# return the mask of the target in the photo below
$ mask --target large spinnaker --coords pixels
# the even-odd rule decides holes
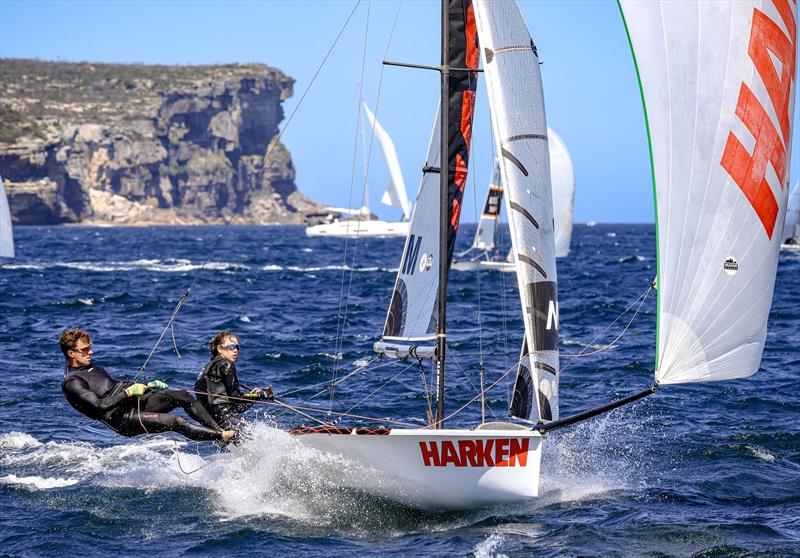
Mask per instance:
[[[499,161],[495,157],[492,176],[487,191],[487,195],[471,249],[490,251],[494,249],[495,245],[495,239],[500,217],[503,192],[502,181],[500,175]]]
[[[3,184],[2,177],[0,177],[0,258],[7,259],[14,259],[15,255],[10,209]]]
[[[390,182],[383,195],[381,201],[386,205],[399,208],[403,211],[403,219],[408,220],[411,215],[411,210],[401,169],[395,146],[389,135],[377,120],[366,104],[362,104],[368,120],[380,145],[391,177]]]
[[[513,0],[474,0],[475,10],[484,61],[484,66],[496,151],[500,156],[501,172],[525,327],[525,339],[519,367],[514,399],[519,401],[510,408],[515,417],[534,421],[558,419],[558,309],[553,214],[547,129],[538,54],[518,7]]]
[[[797,5],[794,1],[678,2],[621,0],[621,7],[633,49],[647,117],[657,205],[659,310],[656,379],[661,384],[732,379],[752,375],[760,367],[775,279],[781,232],[788,195],[788,172],[796,72]]]
[[[435,338],[438,319],[438,298],[440,254],[439,245],[441,125],[437,113],[410,228],[401,259],[382,338],[374,346],[376,351],[392,357],[404,358],[408,356],[427,357],[435,355]],[[464,190],[466,183],[475,101],[479,60],[478,39],[473,11],[472,0],[447,0],[450,15],[448,31],[449,39],[448,63],[452,69],[448,85],[448,131],[448,239],[447,268],[452,262],[452,256],[459,224]]]
[[[556,258],[562,258],[569,255],[573,225],[573,212],[575,192],[575,179],[572,161],[568,150],[562,139],[552,128],[548,127],[547,131],[548,135],[550,164],[553,198],[553,207],[555,223],[555,242]]]

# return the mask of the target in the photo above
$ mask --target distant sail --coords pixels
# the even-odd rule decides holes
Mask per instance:
[[[0,258],[11,259],[15,258],[13,234],[10,210],[8,201],[3,184],[2,177],[0,177]]]
[[[556,257],[561,258],[569,255],[573,225],[573,213],[575,193],[575,179],[572,161],[568,150],[562,139],[552,128],[547,127],[549,150],[555,225],[555,235]]]
[[[657,326],[656,378],[661,384],[732,379],[752,375],[760,367],[773,291],[788,191],[788,171],[795,92],[797,37],[797,2],[791,1],[682,2],[621,0],[621,6],[635,56],[647,118],[657,203],[659,312]]]
[[[429,357],[434,355],[436,326],[438,321],[439,252],[441,123],[437,114],[423,172],[421,183],[389,308],[382,338],[374,345],[375,351],[389,356],[403,358],[407,356]],[[448,242],[447,267],[451,262],[460,218],[463,194],[466,185],[479,62],[478,42],[471,0],[448,0],[448,9],[450,13],[448,64],[460,70],[451,72],[448,85],[449,129],[447,133],[449,149],[448,158]]]
[[[475,0],[475,12],[482,49],[493,130],[500,163],[525,328],[525,336],[511,411],[518,418],[534,420],[554,420],[558,418],[558,310],[553,213],[549,159],[548,138],[538,54],[516,3],[512,1]]]
[[[390,173],[391,179],[381,199],[382,203],[391,206],[401,208],[403,212],[403,219],[408,220],[411,216],[411,209],[408,198],[404,181],[395,147],[393,142],[388,134],[377,120],[366,104],[363,107],[369,122],[373,129],[376,137],[380,143],[385,160]]]
[[[782,238],[784,243],[792,239],[796,241],[800,241],[800,181],[796,182],[789,198]]]
[[[495,237],[500,217],[503,194],[502,182],[500,172],[499,161],[495,158],[493,169],[492,177],[487,190],[487,195],[474,240],[471,249],[490,251],[494,249],[495,245]]]

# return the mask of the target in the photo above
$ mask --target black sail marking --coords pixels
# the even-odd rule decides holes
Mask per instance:
[[[523,262],[529,264],[542,274],[545,279],[547,279],[547,275],[545,271],[541,266],[541,265],[536,262],[532,259],[522,254],[518,254],[518,259]]]
[[[535,361],[534,366],[538,369],[548,372],[554,375],[558,374],[557,373],[555,368],[545,363]]]
[[[519,418],[526,419],[530,418],[532,396],[535,390],[531,374],[528,368],[524,365],[520,365],[518,371],[514,389],[510,411],[511,415]]]
[[[408,295],[407,288],[403,280],[398,278],[392,297],[383,336],[396,337],[401,336],[405,327],[408,305]]]
[[[523,207],[515,202],[511,201],[510,205],[512,209],[520,213],[531,222],[537,230],[541,227],[531,214]]]
[[[541,418],[544,420],[552,420],[552,411],[551,406],[547,397],[539,389],[538,391],[539,406],[541,413]]]
[[[521,135],[510,136],[506,141],[510,143],[511,142],[529,139],[534,139],[548,141],[547,135],[539,134],[519,134]]]
[[[530,176],[527,170],[518,158],[517,158],[507,150],[501,147],[501,154],[510,161],[522,172],[525,177]]]

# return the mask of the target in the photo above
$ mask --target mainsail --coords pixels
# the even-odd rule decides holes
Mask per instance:
[[[376,351],[393,357],[404,358],[410,355],[420,357],[434,356],[436,344],[435,339],[438,316],[438,297],[440,263],[440,191],[439,182],[441,143],[440,117],[437,113],[410,228],[401,259],[382,338],[374,346]],[[451,263],[460,217],[464,188],[466,184],[479,59],[478,42],[471,0],[448,0],[447,7],[449,12],[448,41],[448,64],[457,70],[451,72],[447,85],[448,111],[448,205],[447,268]]]
[[[658,252],[658,309],[656,379],[661,384],[731,379],[749,376],[758,371],[764,346],[788,193],[788,157],[791,147],[796,68],[797,4],[794,0],[718,2],[620,1],[635,57],[647,119],[657,208]]]
[[[7,198],[3,184],[2,178],[0,176],[0,258],[6,258],[11,259],[15,258],[13,235],[10,210]]]
[[[555,223],[555,235],[556,257],[561,259],[569,254],[573,225],[573,212],[575,192],[575,179],[573,167],[569,152],[564,142],[553,129],[548,126],[547,130],[549,147],[549,154],[553,199],[553,208]]]
[[[381,199],[382,203],[391,206],[401,208],[403,212],[403,219],[408,220],[411,215],[411,210],[395,146],[389,135],[377,120],[366,104],[364,104],[363,108],[376,137],[382,149],[386,163],[390,173],[391,179]]]
[[[533,421],[558,419],[558,309],[553,214],[547,131],[538,53],[516,4],[486,0],[475,0],[475,12],[484,58],[484,67],[496,148],[501,160],[500,165],[525,326],[525,336],[511,411],[512,415]]]
[[[470,250],[475,250],[490,251],[494,249],[496,232],[500,217],[503,189],[500,173],[499,160],[495,158],[491,180],[489,184],[483,211],[481,215],[475,237]]]

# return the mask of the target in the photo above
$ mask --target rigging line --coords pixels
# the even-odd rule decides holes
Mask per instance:
[[[344,315],[342,319],[341,340],[339,341],[340,347],[343,342],[344,332],[349,305],[349,299],[352,287],[353,280],[360,234],[360,227],[356,233],[353,250],[352,261],[348,280],[347,293],[345,299]],[[367,194],[366,190],[367,186],[367,176],[371,159],[371,155],[375,137],[375,126],[373,123],[371,132],[367,155],[366,172],[362,189],[362,207],[364,204],[364,199]],[[375,109],[374,118],[376,123],[379,112],[384,72],[385,68],[381,64],[379,74],[378,89],[375,104]],[[401,1],[398,6],[390,33],[387,42],[384,54],[384,60],[388,53],[396,28],[402,3]],[[331,409],[333,406],[333,402],[335,395],[335,389],[331,391]],[[366,34],[365,36],[364,59],[366,55]],[[359,118],[362,109],[359,105]],[[367,27],[369,23],[369,15],[367,21]],[[347,255],[345,250],[345,262]],[[343,269],[343,281],[345,271]],[[364,62],[362,62],[362,71]]]
[[[597,350],[588,353],[584,352],[589,348],[587,346],[583,350],[576,354],[566,356],[570,357],[564,367],[562,367],[560,373],[571,367],[575,359],[600,353],[610,349],[626,332],[632,324],[642,307],[653,287],[649,287],[644,294],[639,296],[626,310],[605,329],[593,339],[591,345],[606,331],[633,307],[639,301],[639,305],[633,315],[620,334],[608,344]]]
[[[477,392],[478,396],[481,396],[482,388],[478,388],[473,382],[466,372],[467,368],[461,362],[457,356],[458,353],[454,354],[454,350],[451,348],[448,354],[451,354],[454,358],[456,367],[474,390]],[[489,409],[491,413],[496,419],[498,418],[490,405]],[[481,362],[481,367],[483,364]]]
[[[428,421],[429,426],[433,422],[432,400],[428,389],[423,362],[424,361],[420,358],[418,362],[423,390],[426,402],[426,414]]]
[[[516,369],[520,361],[518,360],[514,364],[514,365],[507,369],[498,379],[461,407],[444,418],[442,422],[447,421],[465,409],[470,405],[485,395],[489,391]]]
[[[339,379],[326,388],[321,390],[318,392],[304,398],[301,402],[306,402],[334,389],[346,380],[351,377],[367,368],[369,362]],[[386,362],[371,369],[374,370],[386,366],[391,363]],[[378,357],[374,357],[371,362],[372,362]]]
[[[348,412],[337,412],[322,408],[296,405],[291,405],[278,399],[271,400],[256,400],[247,398],[232,396],[228,396],[199,391],[195,391],[196,394],[213,395],[218,398],[234,401],[248,402],[252,404],[264,404],[282,407],[295,412],[299,410],[326,413],[331,415],[344,416],[379,422],[389,422],[401,425],[410,426],[418,426],[412,423],[397,420],[386,417],[382,418],[359,415]],[[315,421],[319,421],[323,424],[329,425],[332,423],[326,423],[314,418]],[[402,371],[403,373],[408,367],[413,366],[413,362]]]
[[[176,458],[178,465],[180,471],[186,475],[190,475],[195,473],[203,469],[208,466],[230,458],[231,456],[230,454],[224,455],[212,460],[206,462],[199,467],[190,471],[185,471],[181,463],[180,456],[180,451],[178,443],[176,440],[172,440],[175,444],[175,452]]]
[[[356,109],[356,119],[355,134],[353,142],[353,152],[351,166],[351,174],[348,193],[348,207],[352,207],[353,189],[355,179],[358,138],[360,132],[363,95],[363,89],[366,61],[367,44],[369,31],[369,21],[371,2],[367,2],[367,19],[365,27],[364,40],[362,51],[361,72],[358,89],[358,97]],[[335,381],[338,374],[338,356],[341,352],[346,322],[347,299],[344,303],[345,307],[344,316],[342,311],[345,277],[347,273],[347,266],[349,239],[350,220],[346,220],[345,243],[343,255],[342,275],[340,285],[340,294],[337,312],[337,329],[334,352],[334,366],[331,381]],[[364,195],[363,191],[366,187],[369,160],[367,156],[365,167],[364,183],[359,210],[359,215],[364,205]],[[330,399],[331,408],[333,408],[335,394],[335,390],[331,390]],[[354,272],[351,268],[350,278]]]
[[[365,401],[370,398],[384,388],[388,384],[396,379],[407,370],[415,364],[413,363],[406,366],[395,375],[387,380],[382,384],[375,390],[363,398],[355,404],[345,411],[345,415],[349,414],[352,410],[356,408],[360,405]]]
[[[349,24],[361,0],[357,0],[356,4],[328,50],[303,93],[288,118],[283,128],[271,142],[270,148],[262,159],[262,172],[283,135],[290,125],[293,119],[342,35]],[[233,210],[225,222],[222,230],[212,246],[204,263],[195,273],[189,287],[179,301],[160,336],[134,378],[134,382],[145,369],[147,364],[163,338],[168,328],[170,328],[182,305],[189,296],[191,290],[197,281],[201,272],[205,269],[228,227],[239,210],[238,206],[234,206]],[[250,178],[250,186],[251,190],[255,183],[256,172]]]
[[[331,381],[325,381],[307,386],[305,386],[281,393],[280,395],[283,397],[304,391],[318,388],[322,386],[328,385],[329,387],[324,389],[317,393],[306,398],[310,399],[322,394],[330,388]],[[335,381],[337,384],[341,384],[347,379],[356,374],[362,371],[375,361],[379,357],[375,356],[367,363],[357,367],[349,373]],[[377,366],[374,368],[376,369],[389,363],[385,363]]]
[[[326,409],[313,407],[295,406],[290,405],[280,402],[280,404],[289,410],[295,411],[302,410],[324,413],[345,417],[362,419],[376,422],[391,423],[403,426],[417,427],[420,425],[409,422],[384,417],[382,418],[366,416],[349,413],[330,411]],[[320,422],[318,418],[310,417],[314,420]],[[330,425],[330,423],[324,423],[322,424]]]

